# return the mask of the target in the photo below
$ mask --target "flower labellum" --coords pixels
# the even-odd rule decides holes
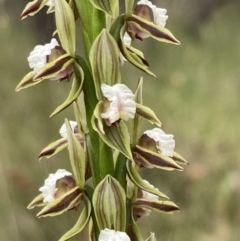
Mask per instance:
[[[106,228],[103,230],[101,230],[98,241],[130,241],[130,239],[128,235],[124,232],[123,232],[112,230]]]
[[[175,137],[171,134],[167,134],[162,130],[159,128],[153,128],[155,129],[145,131],[144,134],[145,134],[156,142],[158,148],[160,153],[163,155],[171,157],[173,157],[173,154],[175,146],[175,140],[172,138]]]
[[[78,126],[76,121],[69,121],[70,126],[74,133],[78,133]],[[61,126],[61,127],[59,131],[60,135],[63,137],[67,137],[67,131],[65,123]]]
[[[134,95],[132,92],[126,85],[122,84],[117,84],[113,86],[105,85],[107,84],[102,84],[101,87],[104,96],[107,100],[104,101],[104,113],[101,114],[101,117],[106,120],[106,123],[110,125],[120,119],[127,121],[131,118],[134,118],[136,111],[136,103],[134,100]]]
[[[55,200],[55,196],[56,182],[60,179],[66,176],[71,176],[72,174],[64,169],[60,169],[54,174],[50,174],[46,180],[45,181],[44,186],[43,186],[38,190],[43,193],[44,198],[43,202],[46,203],[46,202],[50,202]]]
[[[159,197],[157,195],[153,194],[141,189],[138,189],[138,195],[137,197],[142,199],[154,201],[158,201],[159,199]],[[139,208],[134,208],[134,212],[138,217],[145,216],[145,217],[150,215],[151,211],[151,210],[143,208],[141,208],[137,207]],[[147,181],[145,180],[143,180],[144,182],[153,188],[157,190],[159,189],[156,188],[151,184]]]
[[[37,45],[34,49],[30,54],[28,58],[28,60],[30,68],[34,69],[35,72],[37,72],[46,65],[47,61],[47,56],[49,56],[54,48],[59,45],[56,39],[54,38],[53,38],[50,43],[43,45]]]

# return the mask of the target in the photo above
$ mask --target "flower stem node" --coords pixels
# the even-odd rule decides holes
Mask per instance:
[[[121,119],[127,121],[131,118],[134,118],[136,111],[136,104],[134,100],[134,95],[132,92],[126,85],[122,84],[117,84],[113,86],[105,85],[107,84],[101,84],[101,89],[105,98],[103,102],[103,112],[101,115],[102,118],[105,119],[107,125],[109,126],[117,121]]]

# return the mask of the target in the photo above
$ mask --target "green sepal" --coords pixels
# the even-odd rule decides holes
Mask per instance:
[[[36,74],[36,72],[34,71],[29,72],[27,75],[26,74],[17,86],[15,90],[17,92],[23,89],[27,88],[31,86],[33,86],[41,82],[44,79],[37,80],[39,81],[34,81],[33,79]]]
[[[92,218],[90,218],[88,228],[88,240],[91,241],[95,241],[94,230],[93,222]]]
[[[104,120],[101,118],[101,114],[103,109],[103,103],[99,102],[94,111],[94,113],[92,119],[92,125],[94,130],[98,132],[99,135],[106,144],[112,148],[119,151],[125,155],[128,158],[132,160],[132,157],[130,145],[130,138],[127,126],[125,124],[123,121],[116,122],[109,126],[106,125]]]
[[[64,149],[68,146],[68,141],[67,137],[65,137],[51,143],[41,151],[38,157],[40,161],[43,157],[44,157],[48,159],[49,158],[55,155]],[[77,138],[79,142],[83,142],[83,138],[82,137],[79,133],[74,133],[75,137]]]
[[[141,118],[139,115],[135,115],[134,119],[133,119],[130,121],[131,131],[130,133],[132,134],[132,145],[135,146],[137,142],[138,138],[138,132],[140,124]],[[138,82],[137,88],[135,92],[134,101],[139,104],[142,104],[143,102],[142,95],[143,81],[143,77],[141,77]]]
[[[139,30],[147,34],[149,34],[149,36],[158,41],[179,45],[180,43],[169,30],[163,27],[157,25],[152,22],[146,20],[133,14],[127,19],[128,24],[135,27]]]
[[[49,0],[36,0],[29,2],[24,9],[20,17],[21,21],[22,20],[28,16],[33,16],[38,12],[45,6],[48,1]]]
[[[181,171],[184,169],[176,163],[173,159],[167,156],[163,155],[159,153],[154,152],[142,147],[137,145],[134,149],[133,151],[133,155],[136,162],[148,167],[151,168],[153,167],[170,171],[175,170]]]
[[[50,117],[51,117],[57,114],[62,111],[74,102],[79,96],[82,90],[83,86],[84,77],[84,73],[81,67],[76,63],[75,62],[74,68],[74,72],[75,76],[74,76],[71,90],[66,100],[58,107],[57,107],[51,115]]]
[[[181,156],[181,155],[176,152],[174,152],[173,155],[172,159],[177,163],[181,165],[189,165],[188,161]]]
[[[93,5],[93,6],[102,11],[108,14],[112,17],[114,16],[115,11],[118,4],[118,1],[116,0],[90,0],[90,1]]]
[[[68,52],[74,58],[76,46],[76,40],[75,23],[74,14],[71,8],[68,3],[64,0],[57,0],[59,1],[55,1],[55,12],[56,24],[58,32],[58,35],[60,39],[62,46],[66,52]]]
[[[141,70],[150,75],[156,77],[155,74],[148,70],[149,66],[148,62],[144,59],[142,52],[130,46],[125,46],[123,42],[123,36],[125,32],[125,26],[124,26],[121,31],[120,36],[121,36],[121,40],[119,43],[119,47],[121,52],[126,59],[132,64]]]
[[[106,29],[103,29],[94,42],[91,49],[89,57],[92,69],[94,81],[97,97],[99,100],[102,99],[101,84],[105,83],[112,86],[113,85],[120,82],[119,59],[119,50],[117,45],[113,37],[108,33]]]
[[[59,241],[63,241],[67,240],[81,232],[85,228],[88,223],[90,217],[91,211],[91,204],[87,197],[84,194],[83,199],[84,203],[84,207],[80,215],[78,220],[72,229],[71,229],[62,236],[59,240]]]
[[[151,200],[143,199],[137,198],[134,203],[134,207],[141,208],[145,208],[153,211],[171,213],[175,211],[179,211],[180,210],[178,206],[174,203],[171,201],[167,201]]]
[[[150,108],[145,106],[138,103],[136,103],[136,113],[146,119],[152,124],[154,124],[158,126],[159,127],[163,126],[162,125],[161,121],[158,119],[154,112]]]
[[[68,53],[65,54],[53,61],[48,63],[34,76],[33,81],[36,81],[48,79],[52,79],[57,78],[58,75],[62,72],[66,70],[68,69],[66,68],[70,68],[74,61]]]
[[[51,202],[47,203],[45,207],[35,216],[39,218],[42,217],[51,216],[55,216],[59,215],[80,205],[80,204],[82,200],[82,190],[79,189],[79,187],[76,187],[74,188],[62,196],[58,198]]]
[[[125,10],[126,14],[130,14],[131,13],[133,8],[134,0],[125,0]]]
[[[74,177],[79,188],[83,189],[84,187],[85,182],[86,162],[86,155],[84,150],[81,144],[72,131],[69,123],[67,119],[65,119],[65,123],[67,131],[68,144],[68,148],[70,160],[71,165],[74,176]]]
[[[107,175],[97,186],[94,191],[93,197],[92,201],[99,229],[102,230],[105,228],[109,228],[110,229],[114,228],[114,230],[123,231],[125,230],[126,220],[126,196],[124,190],[121,186],[119,182],[111,176]]]
[[[86,109],[84,99],[84,95],[83,91],[82,91],[76,101],[74,101],[73,105],[75,117],[79,127],[79,131],[82,136],[83,136],[89,132],[88,125],[87,127],[86,114]]]
[[[161,192],[156,188],[150,186],[149,184],[145,183],[138,173],[135,167],[133,162],[128,160],[127,163],[127,167],[128,175],[131,181],[139,188],[145,191],[156,195],[162,198],[169,199],[166,195]]]
[[[129,230],[129,236],[131,241],[144,241],[142,237],[141,231],[140,230],[137,224],[134,219],[133,214],[132,212],[131,219],[131,224]]]
[[[44,198],[42,193],[40,194],[36,197],[35,197],[31,203],[27,206],[27,210],[28,208],[29,210],[35,208],[33,207],[44,206],[48,203],[43,203],[43,200]]]

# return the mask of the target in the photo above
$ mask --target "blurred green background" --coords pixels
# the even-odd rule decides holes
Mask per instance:
[[[157,42],[150,39],[132,43],[144,52],[152,70],[158,77],[153,79],[126,63],[123,68],[122,80],[134,90],[139,76],[144,76],[144,103],[152,107],[162,122],[166,133],[174,133],[176,142],[176,151],[182,154],[190,163],[183,172],[170,172],[155,170],[147,170],[143,172],[144,177],[169,196],[181,208],[181,212],[170,215],[152,213],[150,218],[140,218],[139,223],[145,236],[151,231],[156,232],[159,241],[236,241],[240,239],[240,152],[238,148],[240,136],[239,126],[240,120],[240,80],[240,4],[239,0],[204,0],[200,1],[188,0],[158,0],[156,4],[167,9],[169,17],[167,26],[181,42],[181,47]],[[20,21],[19,16],[28,1],[0,0],[0,68],[1,72],[0,91],[0,151],[1,155],[0,164],[0,241],[56,240],[73,225],[77,217],[76,213],[69,212],[56,218],[34,218],[38,210],[27,211],[26,206],[38,193],[39,188],[48,174],[59,168],[65,168],[69,170],[68,155],[66,151],[49,160],[38,161],[37,156],[46,145],[58,138],[58,131],[65,118],[73,119],[71,107],[54,118],[49,118],[50,113],[66,98],[70,87],[69,83],[44,82],[34,87],[15,93],[14,89],[21,79],[29,70],[26,58],[35,45],[48,43],[54,26],[51,15],[45,16],[45,8],[35,17]],[[144,122],[143,129],[150,128],[149,124]],[[83,235],[74,240],[85,239]]]

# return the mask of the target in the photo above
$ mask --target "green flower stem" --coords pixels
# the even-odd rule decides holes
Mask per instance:
[[[129,234],[131,223],[131,217],[132,213],[131,208],[132,208],[131,201],[130,199],[127,199],[126,206],[126,225],[125,232]]]
[[[116,163],[115,173],[115,177],[119,182],[124,189],[126,193],[126,166],[127,158],[121,153],[120,152]]]
[[[98,101],[95,94],[94,84],[92,76],[89,68],[83,58],[77,56],[76,60],[82,68],[84,72],[84,82],[83,84],[84,98],[86,109],[86,114],[87,122],[89,130],[89,135],[86,136],[87,140],[87,147],[89,158],[92,173],[93,183],[95,187],[100,181],[101,181],[99,169],[99,138],[98,133],[94,131],[91,124],[91,120],[93,112]]]
[[[85,50],[85,52],[87,60],[88,60],[91,47],[94,41],[98,35],[105,27],[105,13],[93,7],[93,6],[89,0],[75,0],[75,3],[78,10],[82,32]]]
[[[92,204],[92,198],[94,190],[93,188],[87,185],[86,186],[85,193],[89,200],[90,200],[91,204],[92,211],[90,212],[92,212],[91,215],[93,222],[94,229],[95,233],[95,240],[99,240],[98,239],[100,232],[99,228],[98,227],[94,211],[93,212],[94,208]]]
[[[113,159],[112,152],[111,148],[104,143],[100,138],[99,140],[100,152],[99,159],[100,175],[101,179],[104,179],[106,175],[110,174],[110,175],[114,177],[114,164]]]

